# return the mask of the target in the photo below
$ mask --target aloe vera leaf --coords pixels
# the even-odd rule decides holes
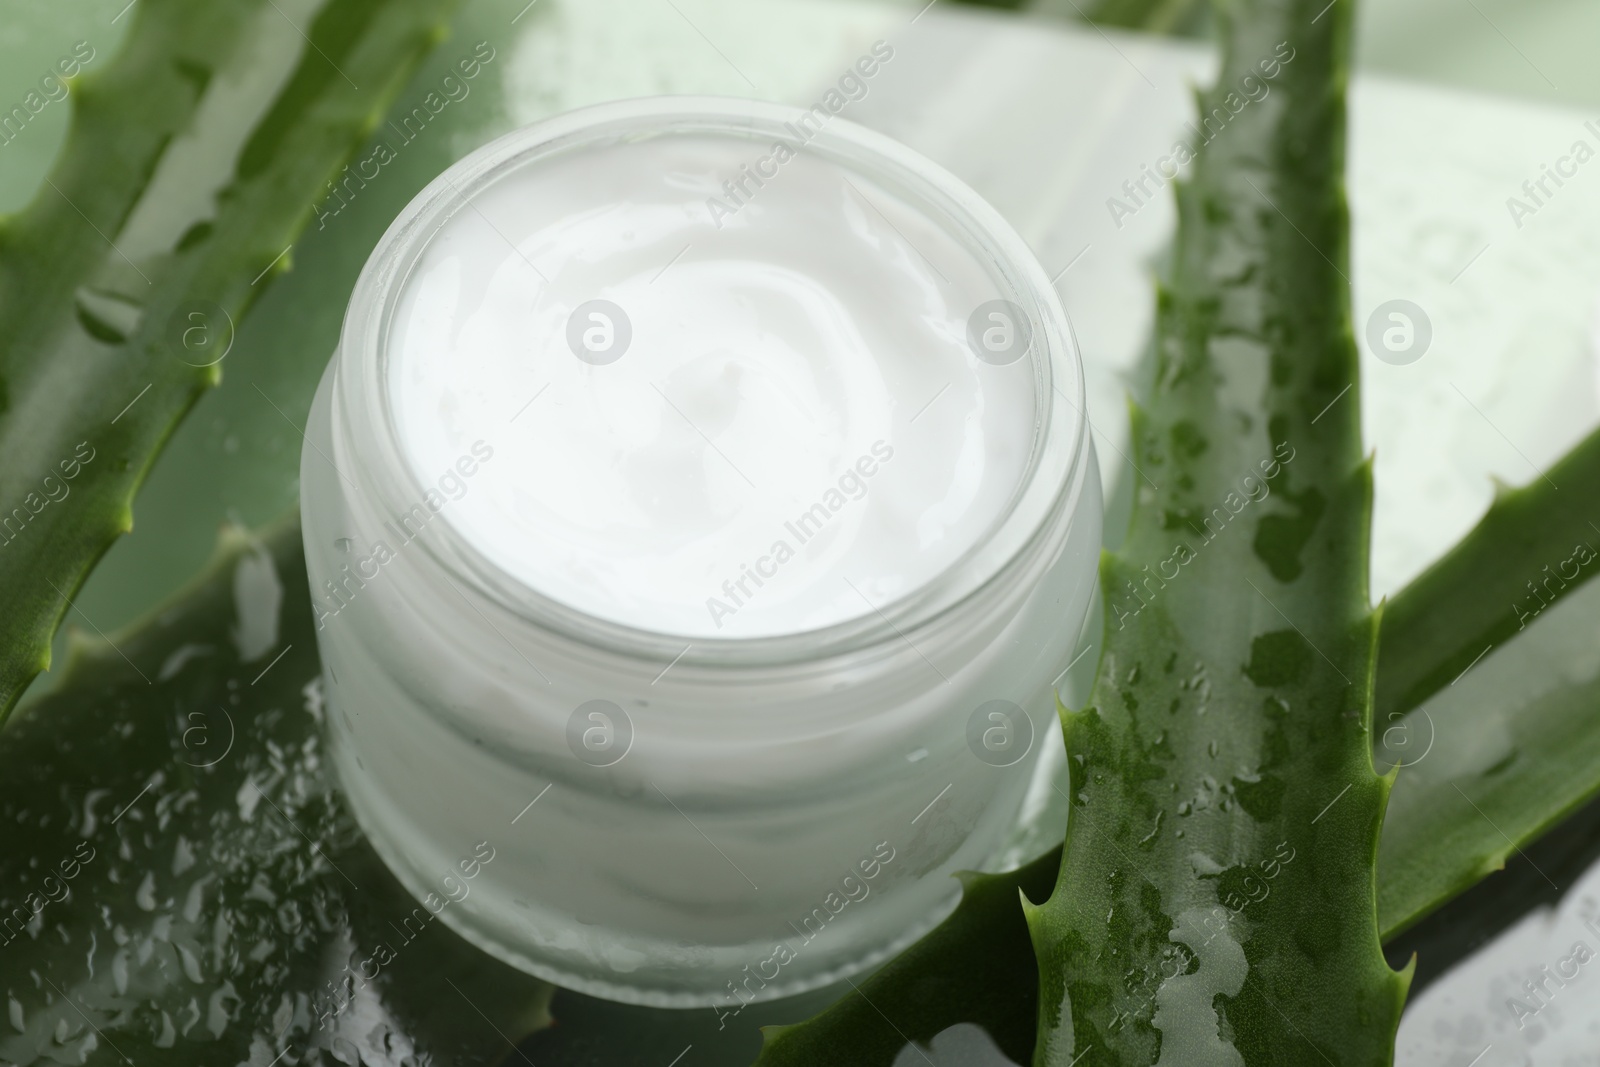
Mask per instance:
[[[1600,792],[1600,734],[1594,715],[1600,704],[1600,647],[1593,638],[1600,623],[1600,586],[1591,584],[1546,610],[1535,623],[1485,657],[1459,686],[1447,688],[1389,728],[1408,732],[1409,765],[1400,770],[1381,844],[1379,902],[1385,924],[1397,930],[1406,928],[1451,897],[1504,866],[1506,859]]]
[[[266,1064],[277,1056],[304,1064],[362,1063],[489,1064],[501,1062],[513,1041],[545,1024],[549,986],[494,961],[456,936],[401,888],[370,849],[340,798],[321,739],[321,680],[297,515],[262,540],[229,532],[209,569],[173,601],[124,634],[75,640],[63,685],[15,715],[0,753],[0,995],[10,1019],[0,1030],[0,1063]],[[472,879],[461,870],[439,888],[440,900],[470,892]],[[461,842],[461,856],[473,859],[475,842]]]
[[[1348,223],[1342,179],[1350,5],[1284,0],[1242,0],[1219,11],[1224,47],[1218,86],[1199,94],[1199,112],[1222,128],[1199,152],[1191,180],[1178,188],[1179,218],[1170,277],[1158,299],[1155,379],[1149,402],[1134,418],[1135,459],[1159,487],[1140,492],[1125,547],[1102,562],[1109,630],[1089,707],[1064,717],[1072,798],[1060,879],[1045,905],[1024,905],[1041,970],[1037,1065],[1390,1063],[1407,978],[1390,970],[1380,949],[1374,882],[1378,839],[1389,783],[1373,771],[1370,724],[1377,621],[1366,601],[1371,475],[1360,448],[1356,355],[1348,316]],[[1241,106],[1240,83],[1271,58],[1281,66],[1268,96]]]
[[[143,0],[127,14],[134,22],[117,58],[87,68],[72,89],[72,125],[57,165],[27,210],[0,220],[0,452],[6,468],[0,483],[0,591],[8,608],[0,619],[0,718],[7,714],[31,679],[49,665],[50,639],[87,573],[116,537],[132,527],[132,497],[175,424],[216,380],[236,323],[273,273],[287,268],[289,244],[307,221],[326,181],[377,122],[414,65],[434,43],[457,0],[341,0],[289,5],[307,24],[303,34],[275,0]]]
[[[1520,488],[1498,487],[1492,506],[1469,535],[1385,605],[1375,709],[1379,724],[1412,710],[1448,684],[1491,649],[1524,630],[1543,611],[1600,572],[1600,508],[1593,503],[1600,494],[1600,431],[1594,432],[1543,475]]]

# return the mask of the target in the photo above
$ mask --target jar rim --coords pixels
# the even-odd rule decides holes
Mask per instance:
[[[995,208],[949,171],[894,139],[834,115],[803,146],[876,179],[893,181],[893,189],[984,258],[992,273],[1032,320],[1032,342],[1026,356],[1033,369],[1035,405],[1032,449],[1009,500],[973,543],[942,569],[884,605],[826,626],[774,635],[713,637],[656,631],[596,616],[534,588],[477,551],[447,516],[422,543],[423,553],[459,593],[458,578],[517,622],[629,657],[708,665],[764,666],[795,663],[905,639],[1023,567],[1070,496],[1089,451],[1083,375],[1075,332],[1056,291],[1025,241]],[[427,491],[403,450],[389,386],[389,337],[397,304],[418,258],[457,211],[471,209],[471,198],[506,173],[546,157],[608,143],[674,134],[714,134],[762,138],[776,135],[809,109],[731,97],[651,96],[583,107],[516,129],[482,146],[447,168],[414,197],[385,232],[360,273],[347,310],[335,367],[336,426],[371,428],[360,449],[385,518],[393,519]]]

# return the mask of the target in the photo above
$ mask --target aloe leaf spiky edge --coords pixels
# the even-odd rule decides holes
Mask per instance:
[[[72,82],[72,121],[62,155],[30,207],[0,221],[0,447],[7,473],[0,487],[0,671],[0,723],[36,674],[49,666],[51,638],[86,575],[118,535],[132,528],[132,498],[175,425],[221,375],[218,364],[241,317],[273,273],[287,269],[289,245],[308,220],[324,184],[366,137],[424,54],[437,42],[459,0],[325,0],[303,40],[270,0],[144,0],[129,15],[135,21],[115,61]],[[280,88],[258,115],[218,73],[231,63],[260,77],[262,64],[281,65]],[[272,30],[287,46],[265,46]]]
[[[1521,488],[1499,488],[1486,514],[1463,541],[1403,589],[1385,608],[1376,701],[1377,721],[1382,724],[1413,709],[1448,684],[1488,652],[1527,628],[1535,618],[1600,572],[1600,509],[1594,502],[1600,493],[1600,432],[1596,430],[1542,475]]]
[[[1376,852],[1389,783],[1373,771],[1370,728],[1377,620],[1366,601],[1371,478],[1361,453],[1355,386],[1359,367],[1349,325],[1348,222],[1342,179],[1350,5],[1282,0],[1238,0],[1218,12],[1225,47],[1217,86],[1200,94],[1199,111],[1222,128],[1197,154],[1192,180],[1181,185],[1171,281],[1158,299],[1156,377],[1150,401],[1134,420],[1136,458],[1160,485],[1137,499],[1126,546],[1102,568],[1113,616],[1089,708],[1065,718],[1072,803],[1060,877],[1049,902],[1025,908],[1040,968],[1039,1038],[1034,1062],[1042,1067],[1313,1062],[1389,1064],[1407,981],[1384,962],[1376,921]],[[1261,82],[1260,62],[1276,59],[1280,69],[1265,97],[1241,103],[1245,77]]]
[[[1463,890],[1502,868],[1510,857],[1600,793],[1600,730],[1596,726],[1596,710],[1600,708],[1600,660],[1593,638],[1600,621],[1600,586],[1592,584],[1549,610],[1524,632],[1495,649],[1459,687],[1448,688],[1390,729],[1405,730],[1416,745],[1407,744],[1416,761],[1402,768],[1380,853],[1380,914],[1397,930],[1405,929]],[[1559,888],[1541,871],[1540,878],[1559,894]]]
[[[1594,709],[1600,706],[1600,679],[1586,640],[1600,620],[1600,590],[1588,582],[1600,569],[1600,512],[1591,504],[1600,486],[1600,430],[1581,441],[1545,473],[1519,488],[1499,487],[1490,508],[1468,536],[1398,594],[1385,608],[1376,704],[1376,728],[1397,738],[1384,752],[1403,764],[1380,849],[1379,917],[1392,932],[1402,932],[1505,864],[1509,858],[1600,793],[1600,731],[1594,728]],[[1541,873],[1542,886],[1555,886]]]

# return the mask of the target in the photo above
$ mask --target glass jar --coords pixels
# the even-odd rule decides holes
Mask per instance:
[[[1034,402],[1032,450],[1019,485],[987,534],[931,581],[874,611],[818,630],[748,638],[680,638],[584,614],[519,582],[473,548],[403,456],[387,387],[386,343],[397,294],[420,253],[455,213],[470,210],[474,191],[559,153],[671,132],[710,132],[770,144],[797,110],[741,100],[663,97],[587,108],[508,134],[457,163],[416,197],[377,245],[354,290],[340,341],[314,402],[302,463],[303,528],[326,681],[333,758],[357,819],[388,866],[418,901],[417,923],[437,918],[499,959],[571,989],[630,1003],[737,1011],[743,1004],[810,990],[880,963],[941,921],[960,896],[954,871],[989,867],[1014,835],[1056,715],[1056,691],[1093,595],[1102,504],[1077,354],[1061,303],[1026,244],[986,202],[948,173],[898,143],[837,118],[804,146],[919,207],[986,266],[998,296],[1028,319]]]

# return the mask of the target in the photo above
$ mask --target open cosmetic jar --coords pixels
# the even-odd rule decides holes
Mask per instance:
[[[421,908],[499,959],[569,988],[634,1004],[729,1009],[818,987],[878,964],[944,918],[960,895],[954,871],[991,868],[1014,840],[1056,716],[1056,689],[1091,603],[1102,509],[1078,355],[1060,301],[1030,250],[998,213],[953,176],[900,144],[825,112],[734,100],[668,97],[588,107],[506,135],[458,162],[421,192],[389,229],[363,270],[312,412],[302,464],[303,525],[338,773],[361,827]]]

